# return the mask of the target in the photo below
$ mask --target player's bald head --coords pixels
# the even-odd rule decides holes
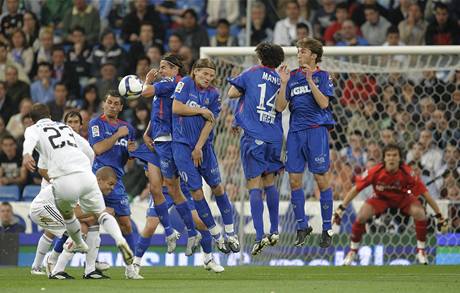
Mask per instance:
[[[111,167],[105,166],[104,166],[97,171],[96,174],[97,179],[102,180],[115,179],[116,181],[117,177],[117,176],[115,172]]]

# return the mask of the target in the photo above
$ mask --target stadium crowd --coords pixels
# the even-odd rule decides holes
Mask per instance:
[[[5,0],[1,2],[0,39],[0,185],[18,185],[21,189],[27,185],[40,183],[40,175],[29,173],[22,165],[22,146],[24,130],[33,123],[28,114],[34,102],[48,103],[53,119],[60,121],[69,109],[79,109],[84,121],[82,135],[87,138],[87,122],[101,113],[101,98],[111,89],[117,88],[119,80],[126,74],[136,74],[143,80],[150,68],[158,66],[162,56],[167,52],[180,55],[189,70],[198,57],[201,46],[245,46],[245,19],[251,20],[250,46],[254,46],[265,40],[284,46],[293,45],[297,39],[309,36],[319,39],[328,46],[345,46],[460,45],[460,1],[370,0],[355,1],[325,0],[273,0],[253,1],[250,16],[246,15],[246,0],[169,0],[63,0],[57,1]],[[354,177],[381,160],[381,146],[390,142],[401,143],[407,152],[406,160],[420,175],[435,198],[460,202],[460,69],[443,76],[431,71],[423,72],[423,78],[412,80],[404,74],[348,74],[336,79],[336,100],[333,106],[337,125],[331,136],[333,186],[335,198],[340,200],[353,183]],[[239,136],[232,131],[233,116],[231,104],[224,101],[223,109],[217,126],[216,151],[229,197],[236,201],[244,190],[244,178],[239,159]],[[136,128],[138,141],[142,143],[142,135],[150,120],[150,102],[141,99],[127,102],[121,117]],[[129,194],[140,199],[148,197],[142,166],[131,159],[126,166],[125,183]],[[452,205],[450,216],[453,228],[460,231],[460,206]],[[311,174],[305,178],[305,189],[312,199],[319,197]],[[288,197],[289,191],[287,175],[280,178],[282,196]]]

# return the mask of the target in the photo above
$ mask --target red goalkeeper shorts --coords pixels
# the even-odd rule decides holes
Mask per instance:
[[[420,201],[414,196],[402,196],[397,199],[390,199],[382,197],[373,197],[366,200],[366,202],[373,207],[376,215],[379,215],[385,212],[389,208],[396,208],[400,209],[403,214],[409,215],[410,206],[413,204],[421,205]]]

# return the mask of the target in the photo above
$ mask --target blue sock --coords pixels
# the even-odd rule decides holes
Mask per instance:
[[[173,229],[171,225],[170,218],[169,219],[168,205],[166,201],[158,205],[155,205],[155,210],[159,218],[160,222],[163,226],[164,227],[166,236],[168,236],[172,234],[173,233]]]
[[[279,210],[279,194],[277,190],[273,184],[272,186],[266,187],[265,188],[266,199],[269,212],[270,222],[271,224],[270,233],[276,233],[278,232]]]
[[[135,241],[136,243],[135,238],[135,234],[133,233],[129,233],[131,234],[123,235],[123,236],[126,240],[128,244],[128,245],[132,251],[135,251]]]
[[[324,191],[320,191],[320,197],[321,213],[323,225],[323,231],[326,231],[332,229],[332,225],[331,221],[333,209],[333,197],[332,188],[329,188]]]
[[[251,189],[250,191],[249,189],[251,214],[253,219],[253,224],[256,231],[256,241],[258,241],[262,240],[264,234],[263,215],[263,208],[264,210],[262,195],[262,190],[260,189]]]
[[[234,224],[233,219],[233,209],[226,192],[224,192],[224,194],[219,196],[215,195],[216,203],[220,211],[224,225],[232,225]],[[230,232],[234,233],[234,230]]]
[[[64,244],[67,240],[69,236],[68,237],[67,233],[64,233],[61,238],[57,240],[54,246],[54,251],[59,252],[57,253],[62,253]]]
[[[211,253],[212,251],[212,238],[211,233],[207,230],[199,230],[201,234],[202,238],[200,242],[202,248],[204,253]]]
[[[135,256],[138,257],[142,258],[143,255],[150,245],[151,237],[147,237],[145,238],[141,236],[140,236],[137,243],[135,252]]]
[[[192,237],[196,235],[197,235],[197,230],[196,232],[195,226],[190,208],[187,201],[184,201],[183,203],[176,205],[176,209],[180,215],[187,229],[188,233],[188,237]]]
[[[195,206],[198,214],[201,219],[208,229],[209,230],[210,230],[216,226],[213,216],[209,207],[205,199],[204,198],[200,200],[194,200]]]
[[[304,193],[302,189],[298,189],[291,192],[291,201],[297,223],[297,230],[303,230],[307,228],[308,226],[308,221],[307,217],[305,213],[305,197]]]

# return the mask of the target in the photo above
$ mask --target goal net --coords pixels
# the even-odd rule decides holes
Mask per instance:
[[[325,47],[321,68],[330,72],[335,84],[335,98],[331,101],[337,125],[330,135],[331,139],[332,183],[336,208],[354,181],[354,177],[380,161],[382,146],[390,142],[396,142],[405,148],[405,161],[410,162],[428,186],[431,195],[438,201],[444,215],[449,215],[449,234],[441,235],[435,231],[433,211],[427,207],[429,216],[427,250],[431,263],[443,264],[460,262],[460,234],[454,234],[460,231],[460,182],[458,175],[460,128],[460,47],[449,47],[424,46],[420,47]],[[277,186],[280,193],[280,217],[279,230],[281,238],[277,246],[265,248],[261,255],[253,257],[250,253],[255,237],[244,176],[240,162],[239,145],[240,134],[235,134],[231,131],[236,102],[227,99],[228,84],[226,79],[257,63],[253,47],[222,48],[201,48],[201,55],[212,59],[217,65],[217,73],[223,104],[216,131],[215,144],[216,153],[220,162],[221,174],[228,194],[234,204],[238,230],[242,246],[242,253],[227,260],[229,264],[288,265],[341,265],[348,249],[351,226],[361,205],[372,194],[371,190],[362,191],[346,212],[341,227],[333,227],[336,233],[332,246],[327,249],[321,249],[318,244],[321,231],[321,216],[318,198],[319,192],[310,173],[306,172],[304,178],[304,190],[307,197],[306,208],[314,233],[303,248],[293,247],[295,236],[295,219],[290,203],[290,191],[287,173],[279,175]],[[416,239],[413,220],[395,210],[390,210],[366,225],[366,234],[362,242],[357,263],[361,265],[415,264]],[[297,68],[296,47],[285,48],[287,65],[292,69]],[[283,125],[286,136],[289,125],[289,111],[283,113]],[[265,207],[264,217],[265,231],[269,231],[268,211]],[[220,215],[216,208],[213,214]]]

